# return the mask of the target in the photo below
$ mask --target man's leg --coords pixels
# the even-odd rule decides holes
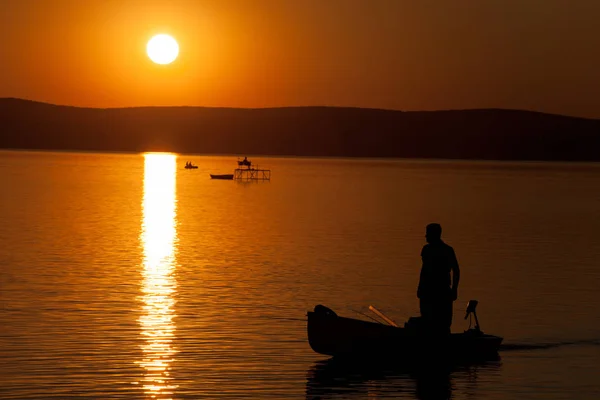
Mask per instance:
[[[449,334],[452,321],[452,301],[444,298],[439,298],[430,302],[430,315],[429,320],[430,328],[434,334],[443,336]]]
[[[431,299],[420,299],[421,326],[424,332],[430,332],[433,328],[434,313],[434,309]]]

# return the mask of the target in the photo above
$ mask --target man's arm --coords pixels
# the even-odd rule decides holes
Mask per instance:
[[[423,273],[424,269],[423,270],[424,258],[424,253],[426,250],[426,246],[424,246],[421,251],[422,265],[421,269],[420,276],[417,293],[417,296],[420,300],[422,293]]]
[[[420,299],[422,295],[422,291],[423,273],[423,269],[421,269],[420,277],[419,282],[417,293],[417,297]]]
[[[452,274],[452,294],[453,300],[456,300],[458,296],[458,289],[460,278],[460,271],[457,259],[454,250],[452,250],[451,255],[451,260],[452,266],[451,264]]]

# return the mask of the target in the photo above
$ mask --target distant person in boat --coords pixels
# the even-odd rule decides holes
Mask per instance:
[[[459,265],[453,248],[442,241],[441,237],[442,229],[440,224],[433,223],[426,226],[426,244],[421,251],[422,265],[417,293],[417,296],[420,300],[420,313],[426,329],[431,333],[450,333],[453,311],[453,302],[458,298],[458,288],[460,277]]]

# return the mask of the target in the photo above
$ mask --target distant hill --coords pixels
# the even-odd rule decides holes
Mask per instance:
[[[297,107],[253,109],[191,107],[154,107],[99,109],[59,106],[25,100],[0,98],[0,148],[112,151],[169,151],[185,153],[369,157],[522,160],[600,161],[600,120],[578,118],[525,111],[494,109],[412,112],[373,109],[326,107]]]

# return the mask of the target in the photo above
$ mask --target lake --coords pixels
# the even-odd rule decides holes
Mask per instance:
[[[241,398],[340,399],[376,398],[597,399],[600,395],[600,164],[478,162],[249,157],[252,161],[273,171],[271,182],[211,181],[209,173],[232,173],[238,157],[152,154],[114,154],[2,151],[0,163],[0,399],[162,399]],[[483,331],[505,337],[498,361],[453,369],[444,374],[395,370],[354,370],[341,367],[310,349],[306,334],[306,312],[322,303],[345,317],[361,318],[372,304],[400,324],[419,313],[416,295],[426,223],[440,222],[444,240],[456,250],[462,274],[452,330],[459,333],[469,326],[463,318],[467,300],[479,299],[478,315]],[[200,166],[195,170],[184,170],[186,160]]]

